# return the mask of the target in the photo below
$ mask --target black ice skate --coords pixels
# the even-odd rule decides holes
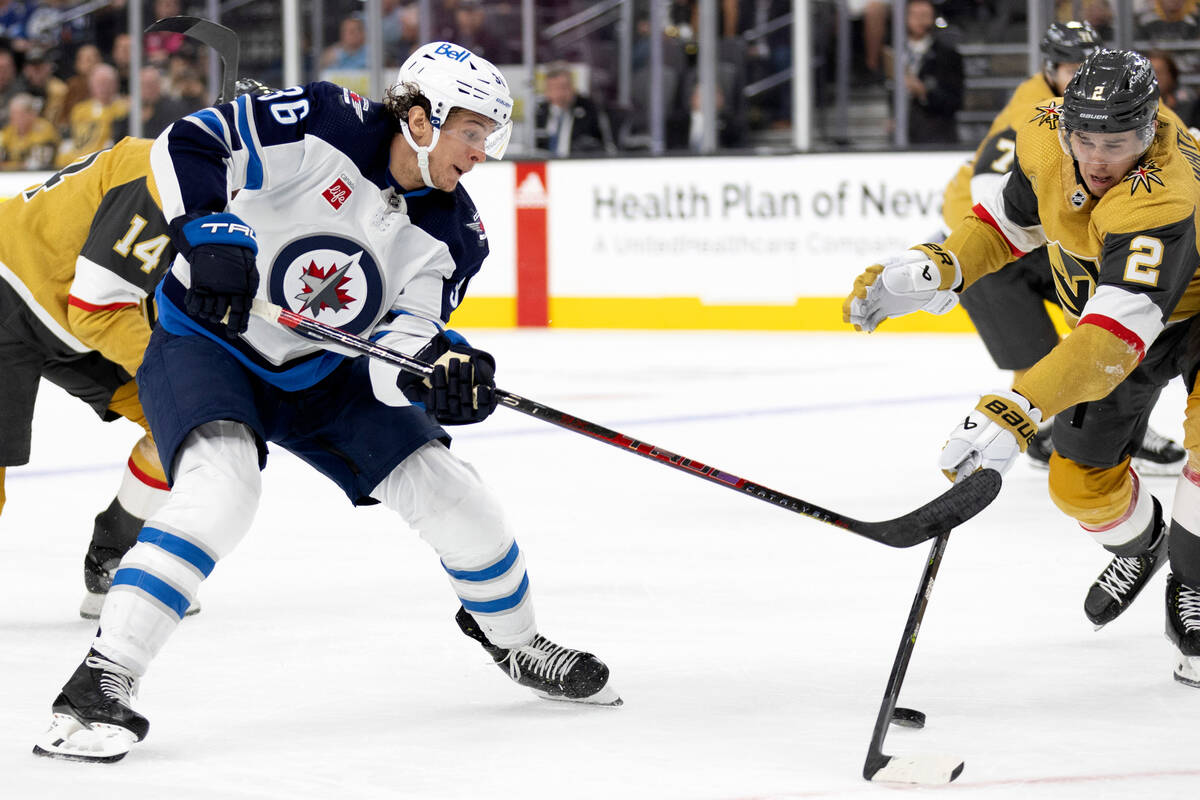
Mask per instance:
[[[1052,428],[1051,424],[1045,424],[1039,430],[1027,447],[1026,454],[1034,466],[1041,469],[1048,469],[1050,456],[1053,452],[1053,446],[1051,442],[1051,434]]]
[[[98,619],[114,576],[124,553],[115,549],[97,546],[93,543],[85,556],[84,571],[85,595],[79,609],[80,616],[85,619]],[[190,616],[199,612],[201,608],[198,600],[190,605],[184,616]]]
[[[1171,439],[1161,435],[1148,427],[1142,443],[1133,456],[1132,465],[1139,474],[1149,476],[1163,476],[1174,477],[1180,473],[1186,461],[1187,453],[1181,446]]]
[[[560,646],[538,634],[529,645],[510,650],[493,645],[466,609],[460,607],[455,619],[463,633],[479,642],[497,664],[514,681],[533,690],[535,694],[546,699],[612,706],[621,706],[623,702],[608,682],[609,668],[592,654]]]
[[[1147,551],[1131,557],[1115,556],[1088,591],[1084,603],[1085,614],[1098,630],[1125,611],[1167,559],[1167,546],[1166,525],[1162,522],[1159,502],[1154,500],[1154,510],[1157,533],[1156,539]]]
[[[38,755],[69,760],[96,762],[114,762],[123,758],[133,744],[145,738],[149,728],[149,721],[131,708],[132,698],[136,692],[137,678],[126,668],[106,658],[93,649],[69,679],[52,705],[52,725],[33,747],[33,752]]]
[[[1166,634],[1177,649],[1174,673],[1175,680],[1189,686],[1200,688],[1200,592],[1183,584],[1170,575],[1167,580],[1166,597]]]

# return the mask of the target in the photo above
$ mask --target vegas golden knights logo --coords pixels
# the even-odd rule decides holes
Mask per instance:
[[[1063,249],[1059,243],[1051,242],[1047,248],[1057,295],[1064,312],[1078,319],[1084,306],[1094,292],[1099,277],[1099,266],[1097,260],[1081,257]]]
[[[1046,125],[1052,130],[1057,130],[1061,112],[1061,106],[1052,101],[1045,105],[1036,107],[1037,114],[1030,121],[1036,121],[1039,125]]]

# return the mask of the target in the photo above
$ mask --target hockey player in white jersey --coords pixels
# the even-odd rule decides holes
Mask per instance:
[[[147,521],[137,544],[120,563],[91,648],[54,702],[52,726],[33,749],[38,754],[89,761],[117,760],[148,733],[149,722],[131,707],[136,684],[175,628],[202,581],[248,531],[258,503],[267,441],[285,447],[335,482],[355,504],[381,503],[395,511],[436,550],[462,605],[455,620],[513,680],[547,698],[610,705],[621,703],[608,681],[608,668],[595,656],[555,644],[538,634],[524,559],[496,501],[471,466],[450,453],[443,425],[482,422],[495,407],[494,360],[445,326],[488,252],[486,233],[459,178],[487,157],[502,157],[511,129],[512,96],[495,66],[457,45],[442,42],[424,45],[405,62],[382,105],[328,83],[316,83],[204,109],[174,124],[156,140],[150,159],[179,256],[158,289],[159,320],[138,375],[144,406],[173,490],[167,504]],[[257,296],[438,365],[428,382],[366,358],[348,358],[249,313]]]

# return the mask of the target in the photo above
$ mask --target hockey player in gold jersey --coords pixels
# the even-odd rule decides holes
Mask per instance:
[[[962,166],[948,185],[943,199],[943,216],[947,230],[951,230],[972,211],[973,198],[992,194],[1012,165],[1017,130],[1030,119],[1030,111],[1049,97],[1060,96],[1086,56],[1103,46],[1100,36],[1087,22],[1052,22],[1039,43],[1043,69],[1019,85],[1005,107],[996,117],[971,160]],[[1010,264],[1006,269],[981,279],[961,294],[960,300],[998,368],[1013,371],[1016,381],[1056,345],[1060,336],[1045,304],[1058,302],[1046,247],[1039,247]],[[1133,455],[1134,464],[1141,474],[1178,476],[1186,454],[1176,442],[1148,428],[1145,438]],[[1052,420],[1045,420],[1026,452],[1034,466],[1047,468],[1051,451]]]
[[[1098,627],[1117,617],[1169,557],[1172,573],[1167,582],[1167,632],[1176,647],[1175,677],[1182,682],[1200,687],[1200,393],[1194,386],[1200,358],[1200,248],[1197,237],[1200,208],[1200,147],[1175,115],[1159,103],[1158,86],[1149,60],[1131,51],[1100,50],[1088,57],[1060,99],[1048,99],[1030,110],[1030,121],[1018,129],[1012,168],[994,194],[979,201],[942,245],[924,244],[868,268],[857,280],[843,307],[845,320],[868,332],[885,319],[922,309],[941,314],[953,307],[961,289],[1039,246],[1047,244],[1059,302],[1073,331],[1011,386],[986,395],[952,432],[938,463],[951,479],[984,466],[1006,471],[1035,435],[1041,420],[1060,413],[1048,486],[1052,500],[1116,557],[1085,597],[1085,611]],[[1129,462],[1146,428],[1150,411],[1164,384],[1181,373],[1191,393],[1184,426],[1188,463],[1178,481],[1169,529],[1160,507]]]
[[[93,538],[85,559],[86,596],[79,613],[88,618],[97,618],[112,574],[123,553],[134,544],[143,520],[165,502],[167,483],[141,407],[134,378],[154,322],[153,290],[175,255],[149,164],[150,140],[125,139],[112,148],[79,158],[47,180],[0,205],[0,260],[0,408],[0,510],[4,501],[4,468],[28,463],[33,413],[40,378],[44,377],[85,402],[105,421],[123,417],[141,426],[146,433],[131,451],[120,487],[110,506],[96,517]]]

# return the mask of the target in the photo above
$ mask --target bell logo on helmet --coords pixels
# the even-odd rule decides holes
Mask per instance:
[[[459,62],[463,62],[472,55],[471,50],[464,48],[457,50],[449,43],[443,42],[434,51],[435,55],[442,55]]]

